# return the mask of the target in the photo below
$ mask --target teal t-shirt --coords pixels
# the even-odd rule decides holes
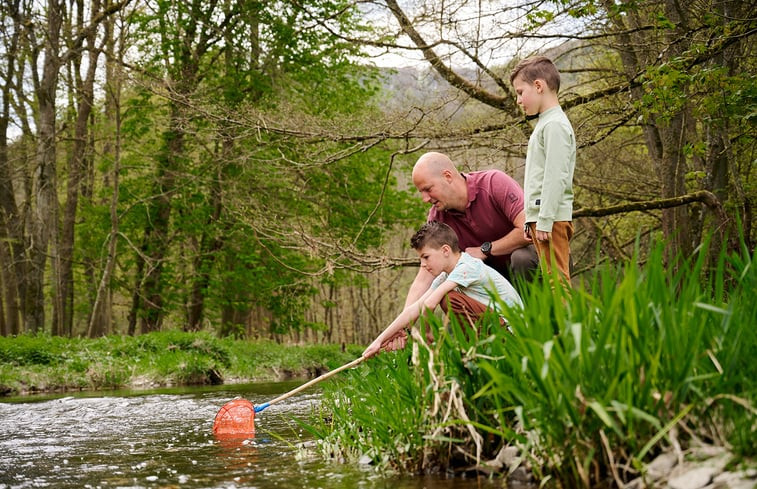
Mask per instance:
[[[487,265],[481,260],[474,257],[462,251],[460,258],[451,273],[443,272],[435,278],[431,285],[431,289],[436,289],[444,282],[449,280],[457,284],[456,290],[474,299],[492,309],[497,309],[491,298],[490,291],[494,292],[499,297],[507,304],[511,306],[523,306],[522,299],[508,280],[495,270]]]

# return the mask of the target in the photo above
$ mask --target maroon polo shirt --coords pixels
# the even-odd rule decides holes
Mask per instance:
[[[450,226],[456,233],[462,250],[468,247],[479,247],[483,242],[498,240],[514,229],[513,222],[518,214],[524,210],[524,195],[522,187],[507,174],[499,170],[486,170],[463,174],[467,184],[468,194],[468,203],[464,212],[454,210],[438,211],[434,206],[429,210],[428,221],[440,221]],[[509,255],[489,257],[485,262],[502,273],[510,259]]]

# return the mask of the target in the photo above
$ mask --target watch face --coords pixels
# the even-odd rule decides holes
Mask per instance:
[[[485,255],[489,256],[491,251],[492,246],[491,242],[484,242],[481,246],[481,250]]]

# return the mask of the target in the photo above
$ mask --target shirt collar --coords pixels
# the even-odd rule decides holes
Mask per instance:
[[[560,105],[556,105],[540,113],[538,116],[540,118],[544,117],[555,112],[561,111],[561,107]]]
[[[469,178],[467,174],[462,174],[464,179],[466,180],[467,192],[468,202],[466,208],[470,207],[471,203],[476,199],[478,191],[478,186]]]

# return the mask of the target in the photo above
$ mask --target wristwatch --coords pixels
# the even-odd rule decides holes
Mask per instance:
[[[480,249],[487,257],[491,256],[492,244],[492,243],[488,241],[481,244]]]

